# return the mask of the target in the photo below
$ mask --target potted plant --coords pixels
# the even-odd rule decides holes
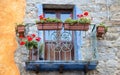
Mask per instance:
[[[44,18],[43,15],[41,15],[39,16],[40,20],[41,21],[36,21],[37,26],[38,30],[61,30],[62,28],[62,21],[60,19],[54,18]]]
[[[105,24],[103,22],[101,23],[97,26],[97,37],[101,37],[106,33],[108,29],[106,25],[105,27]]]
[[[25,30],[25,25],[22,23],[18,24],[16,24],[16,33],[18,33],[19,38],[22,38],[26,36],[24,34]]]
[[[32,35],[27,35],[26,39],[21,41],[20,40],[20,45],[25,45],[25,46],[29,51],[29,60],[37,60],[38,55],[37,57],[38,53],[38,44],[41,39],[40,37],[36,37],[36,35],[34,34],[30,34]]]
[[[79,14],[76,16],[80,19],[76,20],[70,19],[66,19],[65,22],[64,26],[65,30],[78,30],[87,31],[89,28],[90,22],[91,24],[91,19],[88,17],[89,13],[87,12],[82,13],[84,14]]]

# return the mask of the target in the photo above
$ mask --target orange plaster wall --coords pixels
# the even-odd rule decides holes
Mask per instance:
[[[25,6],[26,4],[25,0],[0,0],[0,75],[20,75],[19,71],[16,65],[15,64],[14,57],[14,53],[17,47],[17,43],[15,37],[15,23],[19,23],[23,22],[24,17],[25,13]]]

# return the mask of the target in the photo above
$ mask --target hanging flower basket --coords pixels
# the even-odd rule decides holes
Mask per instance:
[[[62,28],[62,23],[41,23],[37,24],[38,31],[39,30],[61,30]]]
[[[97,33],[100,34],[104,34],[105,32],[105,27],[103,26],[98,26],[97,29]]]
[[[20,32],[24,32],[25,30],[25,26],[23,25],[19,25],[18,24],[17,29],[18,34]]]
[[[104,33],[105,35],[105,27],[103,26],[98,26],[97,29],[97,37],[102,37],[103,35]]]
[[[67,30],[79,30],[84,31],[88,31],[89,27],[89,24],[79,24],[77,23],[73,25],[68,24],[70,23],[65,23],[64,25],[64,29]]]
[[[97,37],[103,37],[105,33],[106,33],[108,28],[106,28],[108,27],[103,24],[105,23],[100,23],[99,27],[98,25],[97,28]]]
[[[19,38],[22,38],[26,36],[24,34],[25,30],[25,26],[23,25],[17,25],[16,29],[16,33],[17,33]]]

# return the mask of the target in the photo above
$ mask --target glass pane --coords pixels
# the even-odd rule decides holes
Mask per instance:
[[[64,40],[71,41],[72,41],[72,31],[69,31],[62,29],[62,31],[61,31],[63,36],[62,36],[61,40],[66,41]],[[60,19],[64,22],[67,18],[71,18],[72,16],[71,17],[71,12],[64,12],[60,14]]]
[[[52,18],[56,18],[56,14],[53,12],[45,12],[45,18],[49,18],[48,17]]]
[[[66,19],[71,17],[71,13],[69,12],[65,12],[60,14],[60,19],[64,22]]]

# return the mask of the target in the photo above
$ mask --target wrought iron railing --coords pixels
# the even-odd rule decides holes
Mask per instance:
[[[38,46],[38,60],[43,61],[74,61],[74,60],[76,61],[75,57],[74,44],[74,34],[72,34],[76,31],[67,30],[67,31],[63,29],[61,30],[55,30],[51,32],[51,31],[43,31],[43,40],[42,44],[41,41]],[[96,33],[96,26],[97,25],[93,24],[88,28],[91,28],[87,31],[82,31],[81,38],[83,38],[82,41],[84,43],[82,43],[80,48],[78,48],[82,51],[81,52],[82,59],[78,59],[78,61],[82,60],[83,61],[87,61],[98,60],[97,42]],[[28,29],[26,33],[26,35],[29,30],[29,26],[28,24],[27,29]],[[45,32],[49,33],[47,35],[47,37]],[[49,37],[49,39],[47,39],[45,38]],[[38,35],[40,34],[39,32]],[[31,24],[30,26],[32,26]],[[79,30],[78,32],[80,32]]]
[[[27,71],[37,71],[35,72],[44,71],[57,71],[62,72],[66,70],[73,70],[78,71],[82,70],[86,74],[88,71],[96,69],[96,67],[98,63],[98,57],[97,46],[96,29],[96,25],[94,24],[90,25],[90,26],[88,31],[75,31],[67,30],[67,31],[63,29],[63,30],[56,31],[56,30],[53,31],[39,31],[38,34],[39,35],[43,37],[42,39],[41,37],[41,42],[39,42],[38,47],[38,60],[31,60],[26,62],[26,67],[25,67]],[[47,35],[44,33],[48,33]],[[42,36],[41,33],[42,32]]]

